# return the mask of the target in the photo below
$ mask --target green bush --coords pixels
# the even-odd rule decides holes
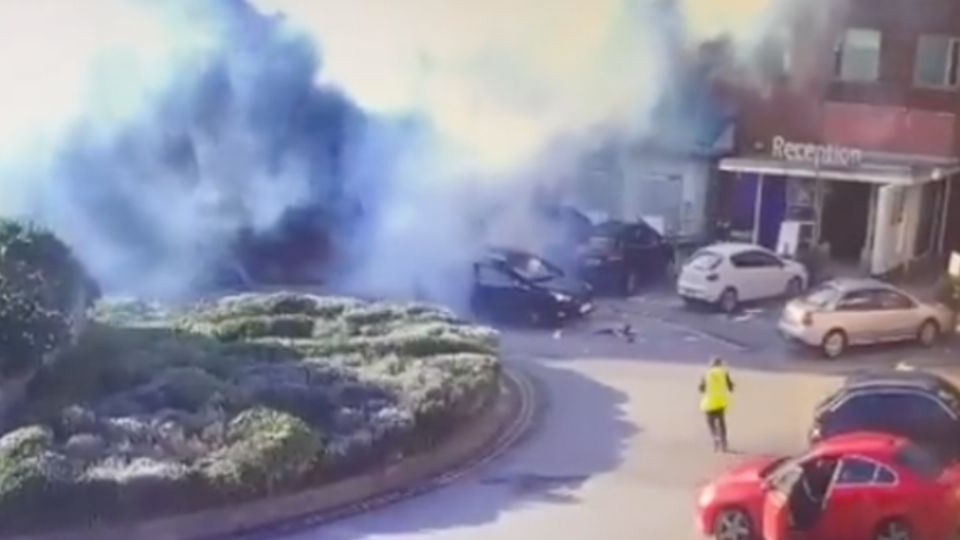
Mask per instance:
[[[230,422],[227,432],[228,446],[210,457],[203,468],[204,475],[218,491],[249,494],[270,493],[280,488],[292,486],[318,462],[322,446],[319,438],[306,423],[299,419],[283,412],[262,408],[255,408],[243,412]]]
[[[63,496],[65,486],[70,485],[70,466],[62,456],[49,452],[41,451],[34,454],[0,458],[0,516],[4,516],[0,523],[0,530],[40,524],[52,517],[56,517],[62,509],[61,505],[69,500]]]
[[[49,232],[14,221],[0,219],[0,376],[13,376],[38,367],[45,358],[68,343],[85,312],[99,294],[98,288],[66,245]]]
[[[292,315],[252,316],[227,319],[215,325],[213,332],[213,337],[225,341],[232,341],[247,340],[261,337],[308,338],[312,336],[314,327],[313,318],[307,315],[299,314]]]
[[[234,394],[235,390],[231,389],[229,385],[197,367],[190,366],[173,368],[167,370],[158,375],[154,382],[149,385],[150,388],[162,394],[165,405],[174,408],[188,410],[197,410],[217,393],[225,396]]]
[[[27,530],[84,525],[91,520],[145,519],[153,514],[192,510],[205,505],[228,504],[368,470],[386,459],[426,449],[487,404],[498,391],[497,333],[461,322],[445,310],[418,304],[386,304],[284,293],[233,297],[175,312],[129,304],[113,312],[101,310],[74,348],[67,349],[51,367],[41,370],[29,394],[27,419],[54,428],[56,437],[44,426],[27,427],[0,439],[0,516],[22,512],[15,521],[0,520],[0,527]],[[76,434],[104,442],[99,453],[81,460],[63,444]]]
[[[48,427],[37,425],[33,425],[14,430],[0,437],[0,461],[24,459],[37,456],[49,449],[53,441],[53,433]]]

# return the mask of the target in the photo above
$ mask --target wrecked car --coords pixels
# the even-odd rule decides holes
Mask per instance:
[[[579,249],[579,272],[583,278],[598,289],[604,292],[629,296],[635,294],[643,284],[651,283],[671,275],[674,264],[674,249],[653,227],[641,220],[630,222],[611,220],[596,226],[585,245]]]
[[[521,250],[505,248],[490,248],[473,266],[473,282],[470,300],[471,309],[476,315],[509,323],[539,326],[556,326],[566,321],[584,316],[593,310],[591,285],[566,273],[554,264],[538,256]]]
[[[541,216],[550,227],[554,235],[547,240],[543,254],[565,271],[576,273],[578,268],[578,253],[594,233],[594,224],[588,216],[571,206],[555,206],[541,211]]]

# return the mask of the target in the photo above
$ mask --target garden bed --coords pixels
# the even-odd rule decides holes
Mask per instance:
[[[33,381],[17,427],[0,439],[0,534],[141,519],[290,492],[343,478],[433,447],[453,430],[493,402],[500,384],[496,334],[488,329],[466,324],[445,310],[418,304],[401,305],[287,293],[241,295],[170,312],[137,302],[104,303],[76,346],[45,367]]]

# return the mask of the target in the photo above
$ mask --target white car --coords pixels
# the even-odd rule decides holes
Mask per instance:
[[[789,339],[820,348],[826,357],[835,358],[841,355],[849,345],[915,340],[926,346],[932,345],[942,333],[952,332],[953,314],[945,305],[920,302],[916,297],[887,283],[872,279],[838,279],[820,285],[804,296],[790,301],[784,308],[779,325],[780,332]]]
[[[802,264],[781,257],[761,246],[745,243],[720,243],[698,250],[683,266],[678,277],[677,288],[678,294],[687,301],[698,301],[716,304],[727,313],[735,311],[741,302],[757,300],[785,295],[791,298],[800,293],[808,284],[808,272]]]

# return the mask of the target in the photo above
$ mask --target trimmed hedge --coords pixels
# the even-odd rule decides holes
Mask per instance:
[[[0,533],[37,531],[49,527],[148,517],[290,491],[364,471],[385,461],[429,448],[492,401],[500,388],[497,333],[461,322],[449,311],[422,304],[388,304],[345,298],[279,293],[263,295],[239,295],[175,310],[130,301],[96,306],[97,320],[54,367],[41,373],[31,386],[21,428],[0,439],[0,516],[17,515],[16,519],[0,521]]]
[[[273,493],[278,486],[293,485],[321,459],[321,447],[320,436],[303,421],[289,414],[263,408],[257,408],[243,412],[230,422],[227,432],[228,446],[206,458],[201,466],[204,476],[215,489],[231,494],[264,493]]]

